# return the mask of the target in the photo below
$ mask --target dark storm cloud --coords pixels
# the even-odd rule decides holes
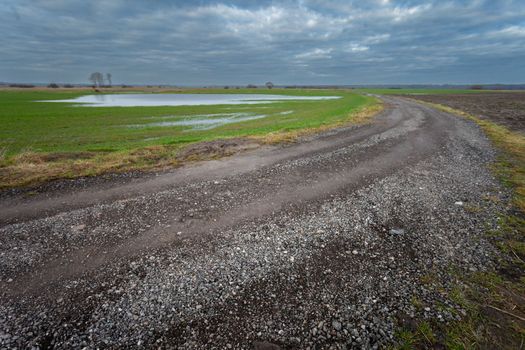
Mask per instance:
[[[326,1],[322,0],[286,1],[146,1],[102,0],[98,1],[62,0],[5,0],[0,3],[0,44],[2,48],[0,59],[0,81],[48,82],[84,82],[91,71],[113,72],[115,82],[136,83],[209,84],[234,84],[261,83],[269,80],[284,84],[424,83],[468,83],[489,82],[520,83],[525,81],[525,4],[522,0],[480,1]]]

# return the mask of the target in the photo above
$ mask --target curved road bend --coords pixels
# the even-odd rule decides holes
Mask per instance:
[[[485,165],[492,160],[493,150],[476,125],[403,98],[383,97],[387,107],[370,125],[334,130],[290,146],[262,148],[221,160],[205,162],[154,176],[147,176],[120,183],[93,185],[86,189],[47,193],[29,198],[18,196],[5,197],[0,204],[0,278],[2,282],[0,306],[0,345],[11,347],[81,347],[276,348],[338,347],[374,348],[390,343],[400,319],[420,316],[410,301],[417,296],[429,304],[443,302],[442,296],[421,286],[420,277],[431,270],[439,280],[451,263],[467,268],[490,266],[490,245],[480,238],[487,222],[495,221],[496,203],[486,203],[484,195],[504,196]],[[471,202],[482,208],[478,213],[466,212],[458,202]],[[446,320],[451,315],[425,313]]]

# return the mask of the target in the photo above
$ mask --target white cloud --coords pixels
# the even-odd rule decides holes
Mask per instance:
[[[295,58],[301,60],[322,59],[330,59],[332,55],[330,55],[333,51],[332,47],[327,49],[316,48],[316,49],[299,54],[295,55]]]
[[[368,51],[370,47],[362,45],[358,43],[351,43],[346,47],[345,51],[348,52],[356,53]]]
[[[416,17],[424,12],[429,10],[433,6],[430,4],[426,4],[424,5],[419,5],[411,7],[403,7],[397,6],[389,11],[388,17],[392,18],[396,22],[400,22],[412,19],[412,18]]]
[[[513,25],[514,26],[509,26],[503,29],[495,31],[492,31],[489,35],[489,36],[502,37],[525,37],[525,26],[521,26]]]
[[[188,16],[193,18],[204,17],[214,17],[220,20],[224,23],[226,29],[236,34],[241,37],[253,40],[254,37],[272,40],[279,36],[288,35],[296,35],[305,36],[311,38],[322,38],[326,39],[340,33],[348,23],[347,19],[333,16],[315,11],[301,5],[287,6],[270,6],[253,9],[242,9],[231,5],[220,4],[199,7],[187,13]]]
[[[388,41],[390,38],[390,34],[386,33],[387,34],[379,34],[371,36],[366,37],[363,41],[364,42],[362,43],[374,45],[372,44],[377,44]]]

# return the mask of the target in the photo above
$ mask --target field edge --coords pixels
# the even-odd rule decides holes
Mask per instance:
[[[166,145],[155,145],[104,154],[92,152],[34,152],[30,151],[19,154],[10,159],[0,152],[0,191],[15,189],[25,189],[35,187],[56,180],[69,179],[135,172],[149,172],[164,171],[182,166],[193,162],[217,159],[228,156],[264,145],[274,145],[294,142],[303,137],[350,125],[362,125],[370,122],[374,116],[380,113],[385,108],[381,100],[371,97],[371,101],[351,111],[344,119],[315,127],[297,129],[288,131],[281,131],[260,135],[249,135],[241,137],[220,137],[191,143]]]

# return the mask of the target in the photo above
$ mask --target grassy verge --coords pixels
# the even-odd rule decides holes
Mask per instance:
[[[180,165],[185,162],[206,159],[211,159],[230,154],[244,147],[248,138],[250,147],[255,144],[291,142],[298,137],[350,123],[361,123],[382,108],[376,99],[347,91],[283,90],[272,90],[271,94],[281,94],[305,96],[314,95],[339,95],[341,99],[318,101],[288,101],[269,104],[166,107],[77,107],[67,103],[35,102],[50,99],[62,99],[75,97],[92,92],[9,91],[0,93],[0,103],[4,103],[0,116],[0,189],[32,185],[55,179],[98,175],[110,172],[124,172],[136,170],[156,170]],[[266,114],[265,118],[224,125],[205,130],[182,126],[158,126],[158,122],[170,122],[228,114],[241,113]],[[212,143],[217,140],[242,140],[239,145],[216,147],[204,147],[198,152],[186,152],[200,143]],[[226,93],[220,90],[186,90],[192,93]],[[255,93],[252,91],[234,90],[228,93]]]
[[[415,330],[401,329],[398,334],[399,349],[445,347],[449,349],[525,349],[525,137],[493,122],[480,119],[467,113],[445,106],[427,103],[435,108],[473,120],[479,125],[500,152],[498,159],[492,168],[495,174],[500,178],[504,185],[512,188],[514,194],[509,213],[502,216],[499,230],[487,233],[501,252],[498,263],[498,270],[491,272],[478,272],[467,275],[463,273],[450,271],[455,280],[454,287],[447,296],[466,311],[461,320],[445,325],[435,322],[421,322]]]
[[[265,144],[273,144],[287,142],[295,142],[298,138],[329,130],[345,126],[350,123],[353,125],[362,125],[370,122],[371,118],[379,113],[385,108],[381,103],[376,103],[364,107],[351,113],[345,118],[335,122],[326,124],[323,124],[316,127],[306,128],[293,131],[282,131],[269,133],[265,135],[252,137],[256,140],[260,141]]]
[[[493,143],[501,152],[496,163],[493,166],[493,170],[503,182],[506,186],[511,187],[514,191],[513,204],[522,214],[525,213],[525,136],[519,133],[510,131],[508,128],[494,123],[488,120],[483,120],[465,112],[441,105],[426,103],[440,110],[461,116],[474,121],[478,124]]]

